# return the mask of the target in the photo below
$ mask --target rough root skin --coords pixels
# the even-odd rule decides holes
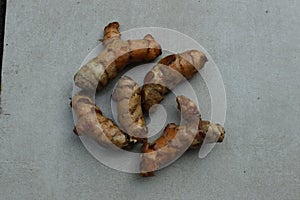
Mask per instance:
[[[207,143],[213,143],[217,142],[219,143],[223,142],[223,141],[225,137],[225,130],[221,125],[212,123],[213,122],[205,121],[200,121],[202,120],[199,121],[198,132],[195,137],[193,141],[193,142],[190,147],[192,149],[201,147],[204,141],[205,138],[206,142]]]
[[[154,171],[159,169],[171,161],[175,159],[184,153],[192,143],[198,132],[198,127],[200,115],[200,112],[195,104],[189,99],[184,96],[179,96],[175,99],[177,100],[178,108],[181,108],[182,116],[187,122],[187,124],[180,126],[176,126],[176,124],[169,124],[165,129],[162,136],[157,139],[154,143],[150,144],[144,144],[142,149],[143,153],[141,165],[141,175],[145,177],[154,175]]]
[[[192,142],[196,134],[197,126],[198,125],[192,124],[185,126],[179,126],[174,129],[170,129],[169,126],[177,126],[174,124],[169,124],[164,131],[163,135],[157,139],[154,143],[150,144],[145,143],[142,149],[143,153],[141,165],[141,175],[145,177],[154,175],[154,171],[155,171],[168,164],[168,163],[181,156]]]
[[[78,94],[73,97],[72,102],[72,107],[77,117],[77,121],[76,126],[74,129],[74,133],[79,136],[83,135],[87,135],[96,140],[99,144],[110,147],[116,146],[119,148],[125,148],[132,143],[131,139],[129,138],[127,134],[121,131],[113,122],[113,121],[103,116],[99,108],[95,104],[91,98],[85,95]]]
[[[117,86],[113,94],[113,98],[117,103],[118,116],[118,120],[121,126],[125,129],[127,134],[134,138],[136,138],[138,142],[147,142],[147,132],[148,132],[145,121],[143,115],[141,104],[141,97],[140,88],[138,84],[133,80],[127,76],[123,76],[118,82]]]
[[[176,99],[177,104],[182,116],[184,119],[185,120],[189,122],[201,119],[201,115],[200,112],[195,103],[188,98],[182,95],[180,97],[179,95]]]
[[[80,70],[75,74],[74,79],[75,85],[82,89],[91,91],[100,90],[112,79],[116,77],[117,73],[121,70],[127,65],[133,63],[153,60],[162,54],[161,47],[154,39],[151,35],[145,35],[144,39],[138,40],[130,40],[124,41],[120,39],[121,35],[118,29],[120,24],[117,22],[113,22],[106,26],[104,30],[104,37],[102,41],[105,48],[99,55],[80,68]]]
[[[184,137],[180,137],[183,144],[188,141],[191,149],[198,148],[203,144],[204,140],[208,143],[221,142],[223,141],[225,136],[225,132],[224,128],[220,125],[212,123],[208,121],[202,121],[200,116],[200,112],[192,101],[186,97],[182,96],[178,96],[177,99],[178,107],[181,111],[184,119],[190,122],[186,124],[179,126],[173,123],[167,125],[164,130],[163,135],[151,144],[145,143],[142,148],[142,152],[147,153],[143,155],[141,165],[141,176],[146,177],[150,176],[154,176],[154,171],[160,169],[162,165],[175,158],[175,154],[176,155],[184,145],[177,145],[176,148],[172,147],[172,141],[180,135]],[[195,128],[195,122],[197,123],[196,126],[197,131],[196,134],[193,133]],[[198,116],[198,121],[196,120],[195,116]]]
[[[178,84],[186,79],[191,79],[198,70],[202,69],[207,61],[207,59],[204,53],[200,51],[196,50],[192,50],[177,54],[170,55],[160,60],[157,65],[154,66],[150,72],[148,72],[144,79],[144,85],[142,89],[142,106],[147,112],[153,105],[157,104],[164,99],[164,96],[171,90],[175,88]]]

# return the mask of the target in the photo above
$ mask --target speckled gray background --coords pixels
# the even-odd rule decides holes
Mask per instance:
[[[154,1],[104,1],[88,0],[84,1],[38,0],[8,0],[7,9],[1,102],[2,110],[0,117],[0,199],[229,199],[300,199],[300,85],[299,81],[300,45],[299,34],[300,0],[255,0],[251,1],[239,0],[182,1],[178,0]],[[202,44],[214,59],[222,74],[227,94],[228,106],[226,124],[227,136],[223,144],[217,145],[205,160],[197,160],[197,152],[189,152],[174,164],[158,173],[156,177],[145,179],[135,175],[118,172],[102,165],[87,152],[78,138],[71,133],[73,123],[71,111],[68,105],[72,87],[72,76],[88,52],[97,45],[96,39],[101,36],[103,26],[114,20],[118,20],[122,26],[122,30],[145,26],[158,26],[177,30],[190,36]]]

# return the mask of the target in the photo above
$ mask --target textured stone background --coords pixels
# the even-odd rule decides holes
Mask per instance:
[[[255,0],[251,1],[239,0],[182,1],[178,0],[154,1],[100,1],[92,0],[84,1],[8,0],[7,7],[6,27],[1,101],[2,111],[0,115],[0,199],[197,199],[300,199],[300,142],[300,85],[299,81],[300,45],[299,35],[300,29],[300,0]],[[109,21],[118,20],[122,25],[122,30],[145,26],[158,26],[177,30],[190,36],[202,44],[210,53],[221,71],[227,92],[228,107],[226,123],[227,137],[223,144],[219,145],[203,160],[197,159],[197,152],[189,152],[171,166],[159,172],[156,177],[145,179],[135,175],[118,172],[102,165],[87,152],[78,138],[71,133],[73,122],[71,112],[68,105],[72,87],[72,76],[88,52],[97,45],[96,39],[101,36],[102,29]]]

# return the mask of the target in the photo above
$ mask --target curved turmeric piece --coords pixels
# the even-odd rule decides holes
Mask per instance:
[[[143,115],[141,104],[141,94],[139,85],[133,80],[127,76],[123,76],[119,81],[113,93],[113,98],[117,103],[118,120],[121,126],[126,130],[127,134],[136,139],[140,142],[147,142],[147,129],[145,121]]]
[[[162,136],[152,143],[153,144],[146,143],[142,146],[142,150],[143,154],[141,164],[141,176],[147,177],[150,176],[154,176],[154,171],[158,170],[169,163],[173,161],[181,155],[186,151],[196,135],[195,131],[198,127],[193,124],[181,126],[177,126],[176,124],[169,124],[165,129]]]
[[[154,66],[151,71],[148,72],[144,79],[144,85],[142,89],[142,106],[147,112],[153,105],[157,104],[163,100],[165,95],[177,86],[181,82],[186,79],[192,78],[195,73],[199,70],[203,68],[205,63],[207,62],[207,58],[203,52],[196,50],[190,50],[182,53],[170,55],[160,60],[157,65]]]
[[[75,74],[74,79],[75,85],[84,90],[101,90],[110,80],[116,76],[118,71],[122,70],[125,66],[131,63],[153,60],[162,54],[161,47],[154,39],[150,34],[146,35],[144,39],[138,40],[129,40],[125,41],[121,40],[121,35],[119,31],[119,22],[114,22],[107,25],[104,30],[104,37],[102,41],[105,48],[99,55],[90,61],[85,65]]]
[[[174,160],[178,154],[183,153],[186,149],[184,145],[188,145],[188,148],[195,148],[200,147],[205,139],[209,143],[222,142],[225,136],[225,132],[224,128],[220,125],[205,121],[200,120],[200,114],[199,109],[195,110],[196,106],[191,100],[183,96],[178,96],[177,99],[178,106],[181,110],[182,116],[186,121],[191,120],[189,123],[179,126],[173,123],[167,125],[167,126],[164,130],[163,135],[153,142],[152,144],[146,143],[143,145],[142,150],[143,154],[141,164],[141,176],[147,177],[149,176],[153,176],[155,171],[161,168],[172,160]],[[180,145],[174,145],[174,138],[180,138]],[[196,117],[198,113],[198,120],[197,122]],[[195,128],[197,129],[196,134],[195,133]]]
[[[131,138],[125,133],[120,130],[118,126],[113,123],[113,121],[103,116],[101,110],[97,107],[93,101],[89,96],[81,94],[77,94],[73,97],[72,102],[72,107],[75,112],[77,118],[77,122],[74,131],[77,135],[87,135],[98,142],[99,144],[110,147],[114,146],[114,145],[120,148],[125,148],[129,145],[136,141]]]
[[[202,121],[200,120],[199,122],[198,131],[192,143],[189,148],[193,149],[198,148],[203,144],[204,139],[206,139],[208,143],[213,143],[215,142],[222,143],[225,137],[225,131],[223,127],[221,125],[212,123],[213,122],[206,121]],[[169,123],[165,129],[165,132],[172,132],[176,133],[180,127],[180,126],[177,125],[173,123],[170,124]]]
[[[141,175],[146,177],[149,176],[153,176],[155,171],[161,168],[171,162],[175,160],[187,150],[192,143],[198,132],[198,127],[200,116],[200,112],[195,104],[191,100],[186,97],[182,96],[177,96],[177,103],[182,113],[182,117],[187,121],[187,124],[181,126],[177,126],[174,124],[169,124],[163,132],[163,135],[156,140],[151,144],[145,142],[142,149],[143,154],[140,168],[141,170]]]
[[[177,96],[176,100],[177,104],[177,108],[180,110],[182,118],[188,122],[189,122],[201,119],[201,116],[200,111],[195,103],[188,98],[182,95],[178,96]]]

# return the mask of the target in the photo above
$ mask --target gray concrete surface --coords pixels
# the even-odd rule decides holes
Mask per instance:
[[[0,199],[229,199],[300,199],[300,122],[300,71],[299,66],[300,60],[299,19],[300,1],[296,0],[259,0],[249,1],[243,0],[177,1],[98,1],[94,0],[84,1],[8,0],[3,67],[3,78],[1,100],[2,111],[0,118]],[[144,26],[158,26],[174,29],[187,34],[202,44],[214,58],[222,74],[226,86],[228,105],[226,124],[227,136],[223,144],[217,145],[209,156],[202,160],[197,159],[197,152],[189,152],[174,164],[158,173],[156,177],[144,179],[136,175],[118,172],[102,165],[87,152],[77,137],[72,134],[73,121],[71,111],[68,106],[72,88],[72,76],[88,52],[97,45],[96,39],[101,36],[102,27],[112,20],[118,20],[122,25],[122,30]]]

